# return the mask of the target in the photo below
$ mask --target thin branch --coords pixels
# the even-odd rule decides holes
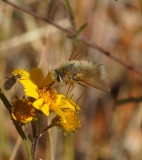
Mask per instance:
[[[142,76],[142,70],[140,70],[131,65],[132,64],[127,63],[120,59],[112,55],[107,51],[101,47],[97,45],[94,43],[89,42],[89,40],[84,37],[82,37],[78,39],[83,42],[92,48],[96,49],[106,56],[112,59],[120,64],[126,68]]]
[[[129,103],[137,103],[142,102],[142,97],[138,97],[134,98],[135,97],[128,97],[130,98],[120,100],[116,102],[115,107],[117,107],[124,104]]]
[[[46,128],[41,131],[40,136],[40,137],[49,129],[57,125],[53,123],[51,123],[51,124],[46,127]]]
[[[115,61],[123,66],[128,69],[140,75],[141,77],[142,75],[142,71],[136,68],[130,64],[125,62],[122,60],[112,55],[107,51],[101,47],[96,44],[91,42],[87,39],[85,39],[87,38],[82,36],[78,38],[76,38],[76,39],[81,41],[88,45],[90,47],[94,49],[97,49],[101,53]],[[49,20],[44,17],[43,17],[36,13],[26,8],[24,8],[13,3],[7,0],[1,0],[8,4],[22,11],[35,17],[36,18],[46,22],[52,25],[65,33],[66,33],[69,38],[73,38],[74,35],[76,35],[76,32],[74,33],[60,26],[54,22]]]
[[[4,2],[12,6],[17,9],[22,11],[33,16],[38,19],[46,22],[52,25],[60,30],[64,32],[70,36],[72,36],[72,33],[66,29],[62,27],[56,23],[55,23],[52,21],[51,21],[44,17],[40,15],[35,12],[34,12],[31,10],[27,8],[22,7],[16,4],[14,4],[14,3],[7,0],[1,0]]]

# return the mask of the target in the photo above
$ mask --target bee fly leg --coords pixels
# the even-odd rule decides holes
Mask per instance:
[[[79,84],[81,85],[85,88],[83,92],[77,100],[76,102],[76,106],[77,106],[79,101],[81,98],[86,92],[88,88],[88,87],[80,83]],[[76,107],[76,109],[77,109],[77,108]]]
[[[54,88],[58,88],[66,86],[66,84],[62,84],[64,85],[61,85],[53,87]]]
[[[67,96],[70,90],[71,91],[72,91],[74,87],[73,83],[70,83],[69,87],[67,91],[66,96],[67,98]],[[72,87],[72,88],[71,89],[71,87]]]
[[[54,80],[52,83],[47,86],[46,91],[56,82]]]

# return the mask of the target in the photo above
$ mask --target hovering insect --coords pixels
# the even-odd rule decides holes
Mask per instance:
[[[60,65],[57,69],[51,71],[50,73],[52,77],[53,81],[63,82],[70,83],[77,83],[81,84],[85,86],[89,85],[98,89],[105,92],[106,91],[110,91],[110,89],[108,85],[105,80],[105,75],[106,73],[104,68],[103,65],[95,63],[90,61],[84,60],[83,59],[81,55],[83,54],[81,49],[82,48],[78,47],[74,49],[69,60]]]
[[[9,78],[8,79],[4,84],[5,91],[6,90],[10,90],[15,83],[17,82],[20,77],[21,79],[21,74],[16,74],[18,75],[14,75]]]

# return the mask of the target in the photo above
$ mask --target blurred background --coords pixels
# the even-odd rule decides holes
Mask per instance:
[[[79,101],[79,105],[81,108],[80,116],[81,126],[75,134],[65,136],[56,128],[52,129],[40,139],[36,157],[45,160],[134,160],[142,160],[142,101],[142,77],[119,64],[110,58],[105,56],[97,50],[88,48],[87,58],[104,65],[107,71],[107,80],[112,92],[103,93],[89,86],[87,91]],[[33,67],[40,67],[46,76],[49,69],[53,69],[69,59],[73,46],[72,40],[67,37],[66,34],[45,22],[21,11],[1,1],[0,6],[0,87],[10,101],[16,94],[15,87],[8,91],[4,90],[3,85],[6,78],[11,76],[11,72],[16,68],[21,68],[28,71]],[[75,23],[78,28],[87,22],[87,26],[81,33],[90,40],[111,53],[112,55],[117,57],[141,70],[142,70],[142,16],[140,2],[135,0],[84,0],[72,0],[70,2],[75,18]],[[26,160],[26,151],[11,120],[8,112],[0,100],[0,160]],[[44,17],[59,24],[63,27],[70,30],[73,28],[65,9],[63,0],[10,0],[14,3],[27,8]],[[85,88],[76,84],[72,92],[75,102]],[[66,93],[68,88],[65,86],[59,88],[59,93]],[[138,99],[139,97],[139,102],[131,102],[131,97]]]

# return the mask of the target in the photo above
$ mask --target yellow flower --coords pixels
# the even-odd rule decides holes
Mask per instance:
[[[37,99],[33,104],[33,106],[37,109],[41,111],[47,116],[51,113],[49,112],[52,111],[58,115],[64,119],[62,120],[65,120],[64,116],[64,112],[61,110],[66,109],[70,109],[74,111],[77,109],[77,110],[81,110],[80,109],[73,101],[66,99],[64,95],[57,94],[57,91],[52,89],[46,91],[46,89],[43,89],[39,91],[39,94],[41,98]]]
[[[75,111],[74,111],[70,109],[64,109],[63,111],[65,120],[64,121],[61,117],[57,116],[53,119],[52,123],[56,124],[65,134],[76,132],[76,128],[80,127],[80,121]]]
[[[43,74],[39,68],[34,68],[32,69],[31,69],[30,73],[27,72],[23,70],[18,69],[14,71],[13,72],[14,75],[20,74],[21,76],[18,81],[23,85],[25,94],[30,97],[34,98],[33,106],[38,110],[39,110],[45,114],[47,116],[49,116],[50,112],[52,111],[61,117],[65,121],[63,109],[70,109],[74,111],[77,109],[78,110],[80,109],[72,100],[66,99],[64,95],[57,94],[57,91],[52,89],[48,86],[53,83],[52,79],[49,74],[44,78]]]
[[[21,69],[17,69],[12,72],[13,75],[18,75],[19,73],[20,77],[18,80],[23,86],[25,94],[30,97],[32,97],[36,99],[40,98],[39,97],[38,93],[38,89],[44,86],[47,86],[53,82],[51,79],[49,73],[44,79],[44,76],[42,72],[39,68],[32,68],[29,74],[27,71]]]
[[[15,101],[14,99],[11,111],[11,115],[13,119],[22,123],[27,123],[31,121],[32,121],[32,119],[36,116],[35,109],[32,104],[28,99],[22,98],[24,99],[15,98]]]

